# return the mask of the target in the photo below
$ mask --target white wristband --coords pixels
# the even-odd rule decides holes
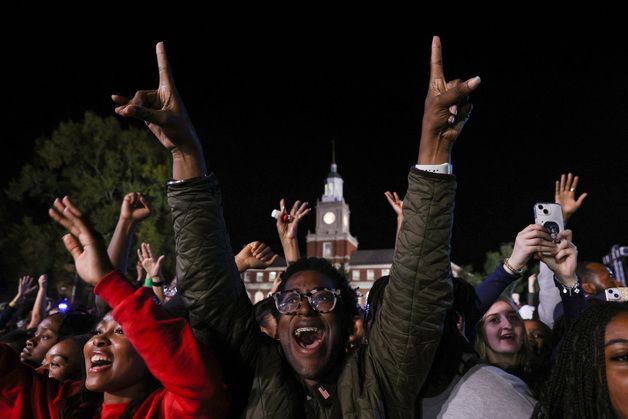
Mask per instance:
[[[444,164],[434,165],[429,165],[415,164],[417,169],[425,171],[434,173],[447,174],[452,174],[453,172],[453,166],[449,163],[442,163]]]

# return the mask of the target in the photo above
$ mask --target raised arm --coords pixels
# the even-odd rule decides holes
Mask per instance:
[[[5,308],[0,314],[0,330],[3,329],[10,320],[17,309],[18,304],[22,303],[27,295],[35,291],[37,287],[32,285],[34,278],[27,275],[20,278],[18,282],[18,290],[14,298],[7,304]]]
[[[201,352],[185,319],[172,317],[159,305],[154,303],[151,291],[145,288],[136,289],[118,271],[114,271],[104,247],[102,238],[81,218],[80,213],[66,196],[62,201],[57,199],[49,212],[52,218],[71,232],[62,238],[65,246],[72,256],[78,273],[83,280],[95,287],[95,291],[113,308],[113,317],[122,327],[125,334],[150,371],[164,386],[166,393],[161,404],[161,415],[184,416],[197,414],[202,411],[212,412],[212,416],[221,417],[226,414],[227,404],[220,367],[210,355]]]
[[[516,279],[521,276],[523,269],[532,256],[537,252],[541,251],[546,252],[551,252],[556,249],[556,245],[542,226],[535,224],[531,224],[518,233],[510,257],[497,267],[494,272],[490,275],[476,287],[476,293],[480,302],[480,314],[485,313],[506,288],[509,285]]]
[[[308,214],[311,210],[308,206],[308,202],[295,201],[289,213],[287,211],[283,197],[280,201],[280,213],[277,219],[276,225],[278,233],[282,246],[287,265],[288,264],[296,262],[300,257],[297,232],[300,220]],[[290,215],[290,222],[283,219],[286,214]]]
[[[197,338],[205,339],[208,333],[225,340],[229,348],[244,354],[256,354],[254,336],[262,336],[254,318],[252,306],[236,267],[222,212],[220,192],[217,179],[213,174],[207,175],[207,169],[200,141],[192,124],[179,94],[176,89],[164,45],[160,41],[156,48],[159,76],[159,88],[148,91],[139,91],[130,99],[115,94],[111,97],[119,106],[115,110],[121,116],[138,118],[143,121],[159,141],[172,155],[172,175],[174,179],[168,186],[168,201],[172,210],[177,256],[176,267],[179,293],[186,301],[190,324]]]
[[[152,210],[150,204],[143,194],[136,192],[125,194],[121,207],[119,218],[111,240],[107,249],[109,257],[116,268],[125,273],[127,272],[128,258],[134,233],[137,227],[138,223],[150,216]]]
[[[46,306],[47,302],[46,300],[47,294],[48,278],[46,274],[42,274],[38,279],[38,290],[32,312],[31,319],[29,323],[26,328],[28,329],[35,328],[40,323],[42,319],[46,317]]]
[[[439,174],[412,168],[408,178],[408,190],[403,203],[403,217],[388,286],[369,339],[368,351],[388,406],[396,406],[399,416],[413,414],[415,400],[431,366],[434,354],[440,340],[445,314],[452,302],[450,274],[450,243],[456,183],[455,178],[448,174]],[[419,167],[449,164],[451,150],[472,108],[466,97],[479,85],[479,78],[447,83],[443,75],[440,38],[434,37],[432,47],[430,81],[425,104],[418,159]]]

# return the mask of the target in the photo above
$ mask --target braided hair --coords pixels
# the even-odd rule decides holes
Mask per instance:
[[[611,406],[606,376],[604,345],[606,327],[613,317],[628,310],[628,302],[602,302],[589,305],[574,322],[565,337],[558,358],[548,381],[542,390],[540,399],[533,414],[533,418],[578,417],[614,418],[615,416]]]

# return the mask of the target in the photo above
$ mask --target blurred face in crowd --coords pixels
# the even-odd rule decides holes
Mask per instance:
[[[143,391],[147,369],[145,363],[125,335],[120,325],[113,318],[110,311],[96,327],[95,334],[86,344],[83,349],[85,360],[86,377],[85,386],[89,391],[112,393],[122,392],[126,394]]]
[[[483,323],[485,340],[488,348],[488,357],[490,362],[495,363],[507,363],[518,353],[522,346],[525,338],[524,336],[525,330],[523,322],[513,307],[505,301],[497,301],[492,305],[484,316]]]
[[[296,372],[306,383],[311,384],[332,370],[336,362],[345,349],[348,333],[348,326],[346,322],[340,295],[338,296],[336,306],[330,313],[320,313],[313,309],[306,298],[301,301],[300,306],[294,314],[280,314],[278,321],[278,336],[285,355],[289,363]],[[313,270],[299,271],[286,280],[285,290],[297,290],[303,294],[316,289],[325,288],[334,289],[334,282],[323,274]]]
[[[610,288],[623,286],[620,282],[615,279],[611,271],[603,264],[592,262],[585,265],[585,269],[589,271],[591,274],[589,281],[590,286],[584,288],[587,293],[592,294],[598,293]]]
[[[43,360],[46,354],[54,344],[56,344],[58,340],[58,334],[61,323],[64,317],[60,315],[53,315],[48,317],[47,317],[38,325],[34,336],[26,341],[26,345],[20,355],[21,361],[35,366],[39,366]]]
[[[607,325],[605,331],[604,343],[605,345],[604,349],[606,373],[606,377],[611,404],[617,417],[625,418],[628,417],[628,312],[623,312],[614,317]]]
[[[524,322],[529,344],[533,352],[538,355],[542,353],[548,343],[550,336],[547,335],[546,329],[538,321],[534,320],[525,320]]]
[[[78,379],[81,374],[81,365],[83,361],[82,350],[73,339],[66,339],[54,345],[47,353],[43,362],[43,366],[49,370],[49,376],[59,381],[63,381],[69,379]]]

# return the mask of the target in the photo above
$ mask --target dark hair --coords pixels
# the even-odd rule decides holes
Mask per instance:
[[[276,318],[279,314],[276,308],[274,299],[271,296],[260,301],[254,305],[255,317],[257,322],[260,326],[263,325],[266,316],[269,314]]]
[[[559,355],[550,377],[542,391],[540,399],[532,417],[539,418],[568,417],[581,417],[614,418],[615,414],[611,407],[606,376],[604,345],[605,330],[608,323],[617,315],[628,311],[628,302],[602,302],[594,304],[590,304],[574,322],[566,335],[561,347]]]
[[[368,294],[365,313],[364,328],[367,339],[378,312],[382,305],[385,289],[389,283],[390,277],[388,274],[377,279],[373,284]]]
[[[76,335],[81,335],[90,333],[93,329],[95,321],[95,318],[85,310],[81,309],[72,309],[65,313],[56,313],[51,316],[64,316],[59,327],[58,336],[60,341],[68,337]]]
[[[350,325],[353,325],[353,319],[358,314],[357,295],[355,291],[350,285],[347,279],[344,275],[331,265],[329,261],[323,258],[309,257],[311,258],[303,258],[290,265],[286,270],[279,286],[279,291],[284,291],[287,283],[292,276],[299,272],[311,270],[322,274],[333,281],[335,288],[341,291],[341,301],[346,315]]]

